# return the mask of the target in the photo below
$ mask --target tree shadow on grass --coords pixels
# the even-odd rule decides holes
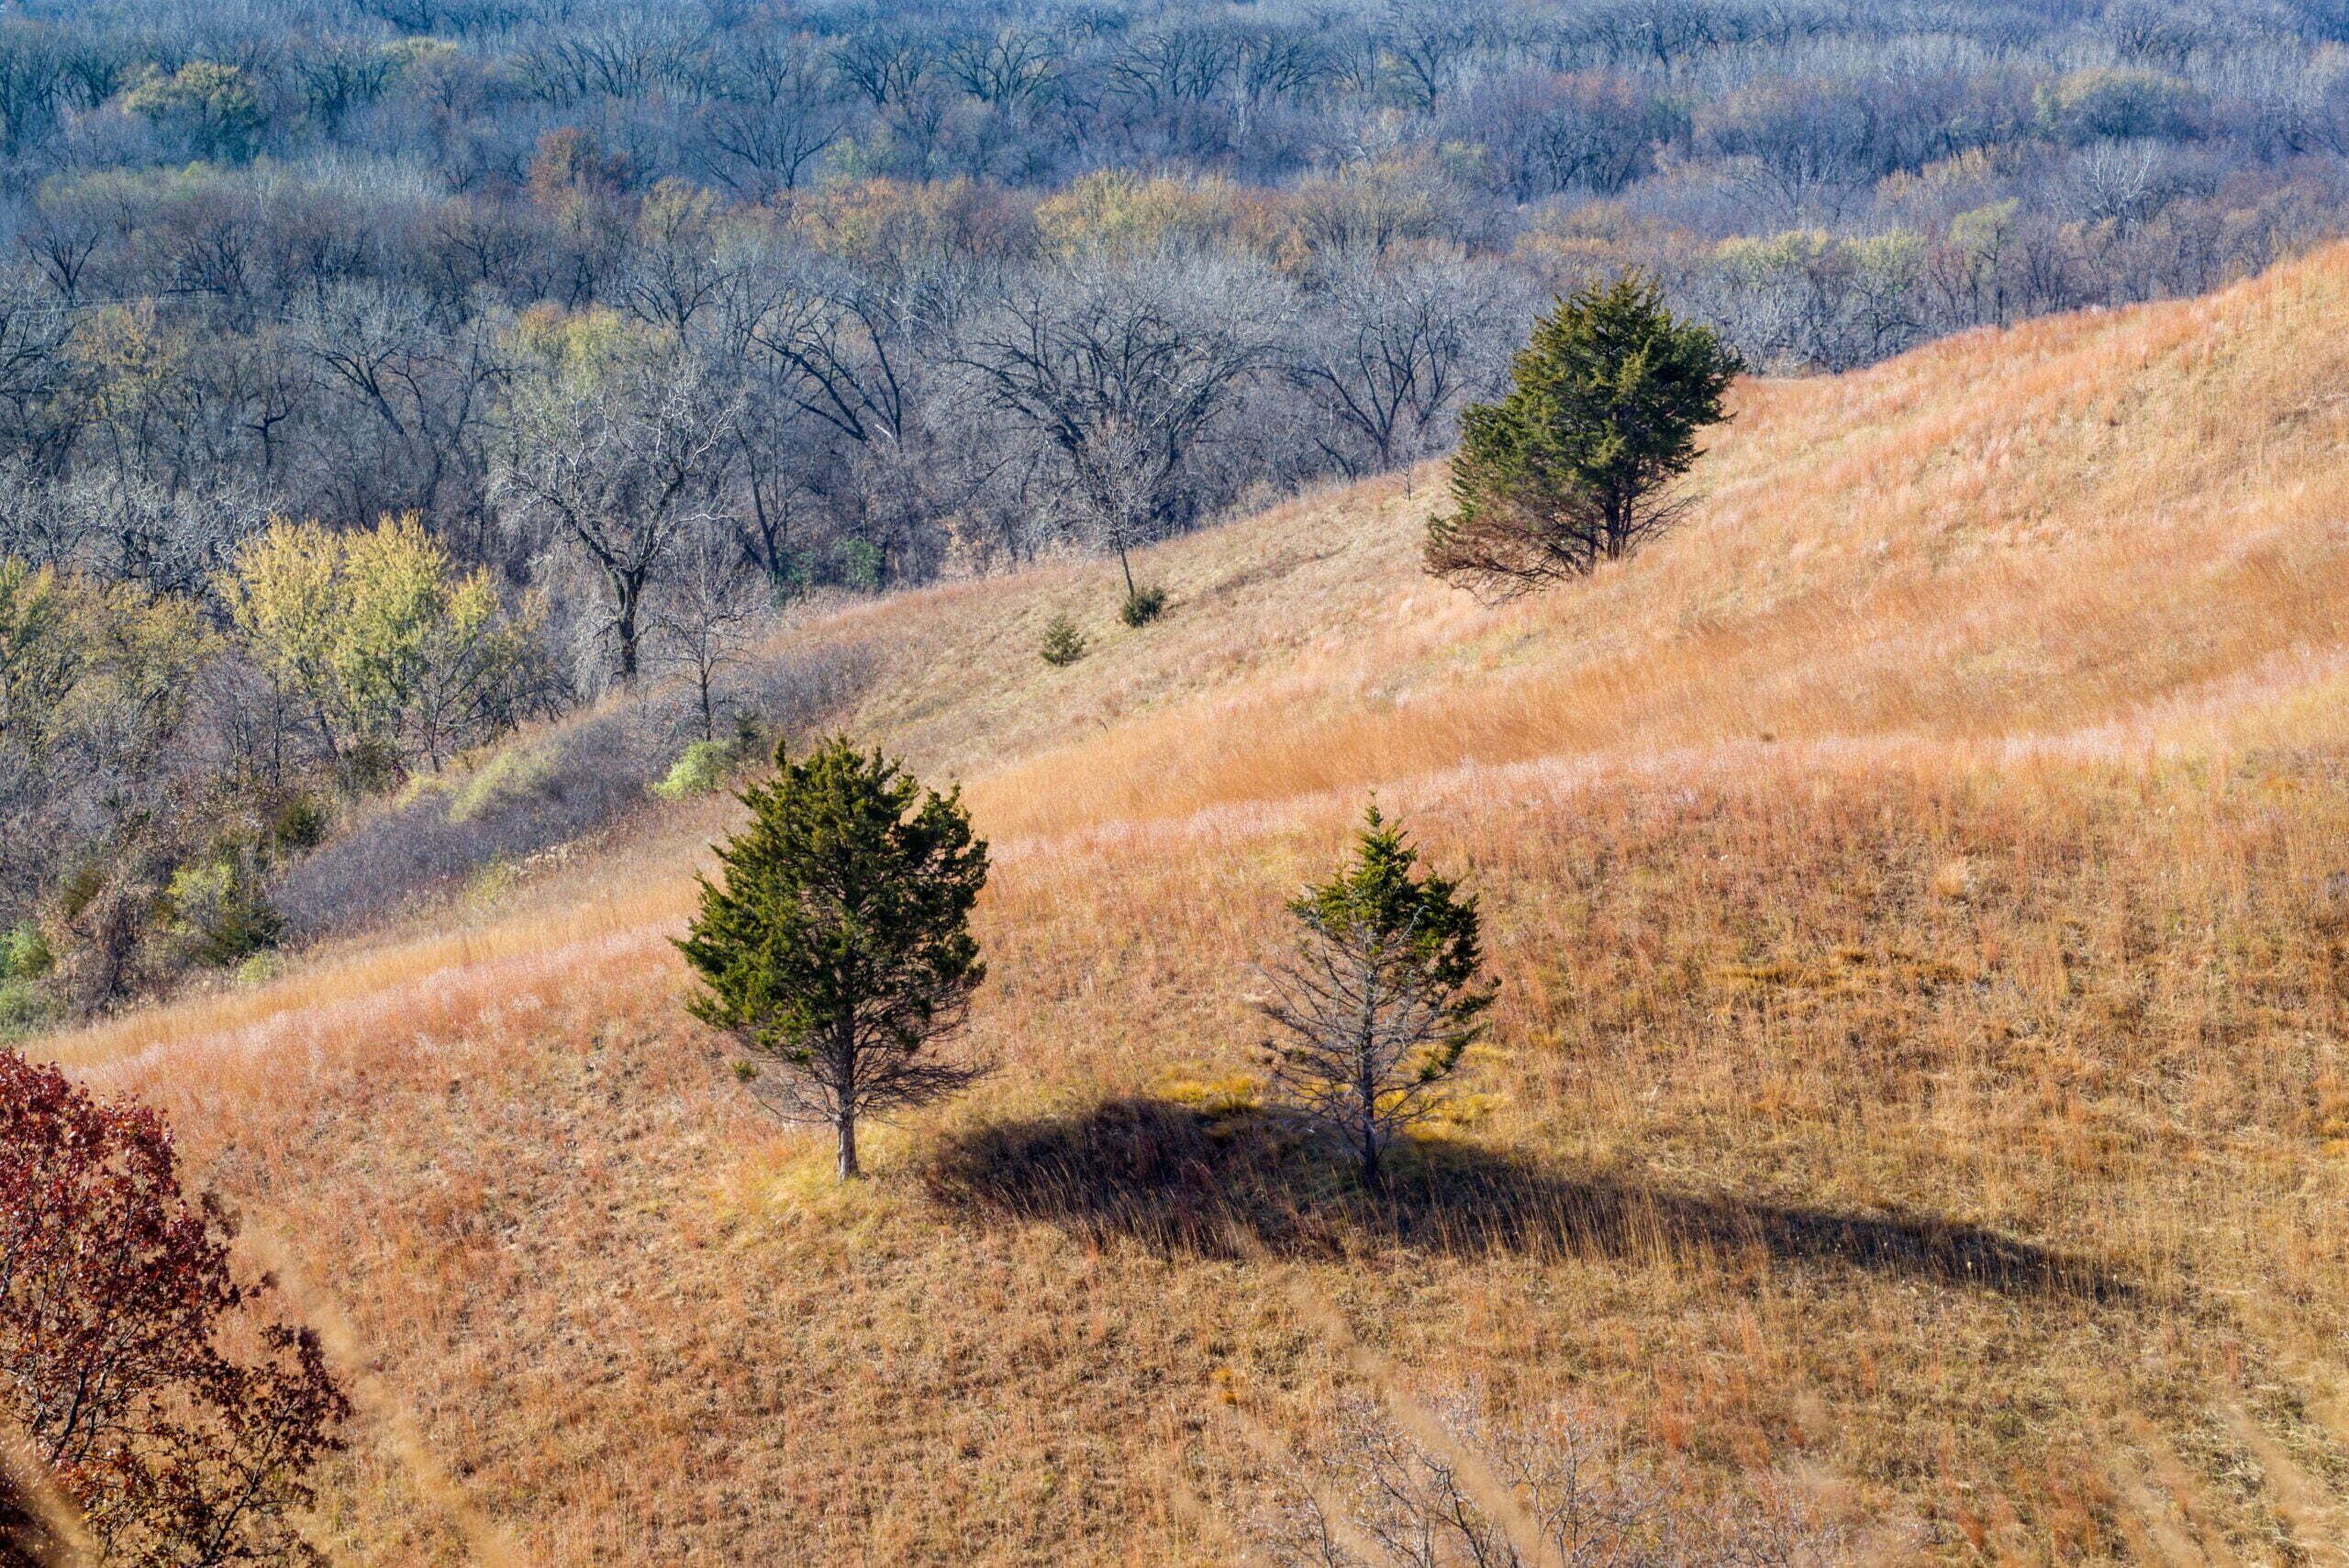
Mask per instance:
[[[2098,1266],[1980,1229],[1928,1217],[1856,1215],[1713,1195],[1672,1193],[1609,1175],[1560,1175],[1517,1157],[1460,1146],[1403,1151],[1381,1191],[1364,1189],[1347,1168],[1262,1116],[1213,1118],[1166,1101],[1126,1097],[1065,1116],[984,1127],[951,1138],[928,1159],[919,1178],[932,1201],[977,1222],[1044,1221],[1097,1242],[1122,1237],[1165,1254],[1219,1258],[1345,1256],[1392,1242],[1459,1257],[1508,1253],[1547,1260],[1750,1254],[1909,1275],[2022,1295],[2109,1302],[2133,1296],[2132,1287]]]

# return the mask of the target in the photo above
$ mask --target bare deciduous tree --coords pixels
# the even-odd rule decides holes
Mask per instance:
[[[1054,36],[1045,28],[1023,26],[1006,26],[958,41],[947,55],[946,70],[957,85],[979,102],[993,105],[1018,105],[1043,97],[1061,61],[1062,51]]]
[[[808,50],[765,36],[733,53],[719,97],[704,110],[700,126],[705,145],[701,161],[707,172],[744,200],[763,201],[797,187],[812,163],[841,138],[849,120],[820,60]]]
[[[835,263],[805,255],[775,257],[763,285],[766,301],[745,339],[772,356],[767,366],[796,426],[794,446],[778,462],[759,462],[768,488],[760,504],[799,491],[816,498],[840,534],[878,553],[877,580],[856,584],[871,588],[934,565],[941,549],[940,521],[962,515],[1004,463],[998,433],[974,428],[966,397],[958,407],[941,386],[951,356],[949,321],[974,291],[963,267],[928,264],[892,275],[863,279]]]
[[[618,678],[631,683],[638,673],[647,592],[680,536],[696,522],[723,516],[728,429],[738,413],[737,397],[688,355],[633,355],[589,374],[551,373],[520,388],[514,401],[509,447],[495,483],[496,498],[525,525],[548,528],[580,550],[600,576],[608,595]]]
[[[1377,34],[1379,48],[1398,89],[1416,108],[1428,110],[1452,87],[1464,62],[1494,27],[1490,6],[1472,0],[1388,0]]]
[[[1106,547],[1117,553],[1130,596],[1136,591],[1128,552],[1154,537],[1184,512],[1186,465],[1242,384],[1266,363],[1278,308],[1265,303],[1275,286],[1268,276],[1252,304],[1241,289],[1214,287],[1211,267],[1146,266],[1127,262],[1086,269],[1033,283],[1005,298],[996,315],[974,332],[963,356],[999,406],[1022,419],[1065,460],[1073,490]]]
[[[324,389],[335,404],[356,406],[358,417],[337,432],[357,474],[345,503],[354,516],[414,509],[438,520],[460,505],[477,505],[480,494],[479,442],[490,410],[493,386],[507,370],[485,322],[475,319],[449,331],[431,322],[429,301],[388,285],[354,281],[336,284],[306,303],[295,319],[290,340],[324,375]],[[381,431],[381,445],[361,445],[351,425]]]
[[[841,39],[834,48],[831,62],[841,77],[880,110],[914,95],[930,80],[941,62],[937,40],[914,23],[892,18],[859,30]]]
[[[1448,438],[1450,417],[1497,354],[1497,291],[1460,264],[1391,264],[1382,258],[1367,256],[1344,263],[1330,284],[1320,309],[1297,336],[1284,367],[1291,383],[1313,395],[1335,432],[1358,438],[1379,471],[1420,454],[1436,439]],[[1351,453],[1331,453],[1352,470],[1363,466]]]
[[[690,528],[677,550],[668,584],[653,615],[666,655],[694,683],[705,741],[716,739],[716,685],[721,671],[737,662],[754,635],[767,599],[763,579],[746,568],[739,535],[711,520]]]

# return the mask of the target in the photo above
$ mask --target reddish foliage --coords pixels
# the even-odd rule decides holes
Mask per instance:
[[[259,1318],[251,1309],[270,1283],[240,1284],[229,1266],[230,1227],[213,1196],[192,1201],[183,1191],[171,1133],[153,1110],[97,1101],[54,1071],[0,1051],[0,1418],[24,1436],[107,1561],[202,1568],[207,1564],[311,1561],[288,1516],[312,1500],[306,1475],[349,1411],[309,1331]]]

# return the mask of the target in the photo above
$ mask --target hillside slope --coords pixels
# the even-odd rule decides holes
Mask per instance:
[[[676,1005],[689,863],[728,808],[691,807],[481,926],[332,954],[265,990],[147,1013],[44,1047],[97,1084],[156,1099],[360,1380],[365,1421],[318,1530],[342,1562],[1229,1562],[1324,1407],[1350,1386],[1528,1405],[1564,1396],[1620,1414],[1642,1450],[1710,1476],[1771,1471],[1863,1531],[1865,1562],[2343,1563],[2349,1494],[2349,738],[2341,652],[2349,604],[2349,252],[2332,251],[2209,299],[1960,339],[1844,379],[1748,385],[1702,474],[1709,499],[1683,533],[1585,585],[1490,610],[1418,574],[1416,539],[1440,472],[1310,497],[1149,554],[1174,609],[1144,631],[1117,628],[1108,568],[1061,565],[864,606],[794,631],[870,661],[848,727],[966,784],[999,864],[981,916],[994,970],[971,1032],[1006,1071],[968,1101],[882,1140],[873,1182],[833,1191],[819,1142],[761,1122]],[[1371,1216],[1313,1190],[1238,1195],[1147,1176],[1160,1153],[1216,1166],[1184,1109],[1224,1097],[1253,1040],[1248,965],[1275,950],[1281,896],[1330,859],[1371,788],[1485,894],[1505,1003],[1417,1204]],[[1054,671],[1033,650],[1055,612],[1085,620],[1095,651]]]

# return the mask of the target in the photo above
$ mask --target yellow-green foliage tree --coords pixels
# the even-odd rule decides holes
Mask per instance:
[[[423,764],[436,770],[456,752],[510,725],[529,665],[539,612],[534,603],[509,616],[487,572],[462,574],[440,542],[412,516],[383,519],[371,530],[340,534],[316,522],[280,522],[248,543],[217,586],[250,656],[276,686],[306,705],[335,760],[356,781]]]
[[[0,559],[0,924],[14,925],[55,894],[72,989],[94,1003],[118,995],[128,984],[161,882],[173,864],[174,833],[190,792],[179,788],[173,761],[215,641],[191,600]]]
[[[17,560],[0,561],[0,743],[28,751],[41,746],[60,714],[62,700],[77,682],[88,651],[73,622],[73,595],[51,569],[34,569]]]
[[[0,746],[37,766],[90,740],[87,731],[101,730],[119,743],[152,740],[175,726],[185,711],[194,673],[211,651],[211,641],[192,602],[125,584],[106,584],[11,559],[0,559]]]
[[[120,106],[128,114],[185,136],[199,155],[234,161],[251,156],[263,126],[263,116],[252,79],[239,66],[196,59],[168,74],[149,65],[123,95]]]
[[[1034,216],[1040,245],[1047,253],[1070,261],[1091,257],[1131,255],[1204,247],[1226,235],[1245,230],[1250,200],[1230,182],[1213,176],[1196,181],[1144,177],[1123,171],[1106,170],[1085,176],[1039,204]]]

